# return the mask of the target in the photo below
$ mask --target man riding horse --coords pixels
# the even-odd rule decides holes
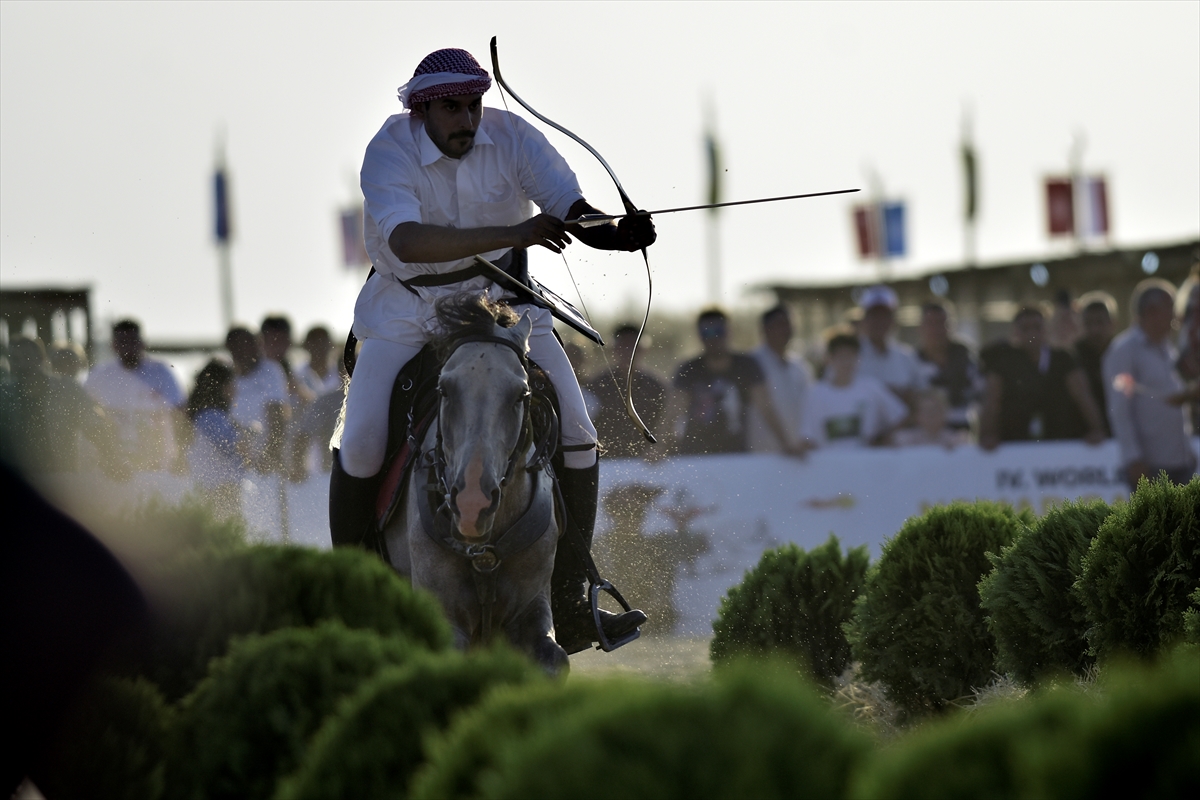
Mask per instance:
[[[389,405],[396,376],[436,332],[435,300],[465,290],[483,290],[496,299],[504,294],[475,264],[477,254],[526,283],[525,249],[537,244],[559,254],[570,242],[565,221],[600,212],[584,199],[573,171],[539,131],[512,112],[482,107],[482,96],[491,86],[490,74],[464,49],[442,49],[428,55],[398,92],[405,111],[389,117],[367,147],[361,174],[364,203],[364,238],[374,269],[356,302],[353,331],[362,344],[347,394],[340,450],[334,451],[330,490],[330,520],[333,545],[361,545],[374,523],[373,512],[388,436]],[[596,433],[571,366],[554,332],[550,311],[531,305],[526,310],[533,323],[528,356],[549,375],[559,398],[563,467],[558,477],[568,520],[590,548],[596,514],[599,470]],[[557,548],[551,590],[556,640],[569,654],[585,648],[598,639],[585,586],[585,566],[569,547]],[[618,223],[577,228],[576,236],[592,248],[635,252],[653,243],[657,237],[649,216],[623,216]],[[640,610],[614,614],[601,611],[601,626],[610,641],[626,637],[647,619]],[[459,508],[464,527],[475,523],[471,513]]]

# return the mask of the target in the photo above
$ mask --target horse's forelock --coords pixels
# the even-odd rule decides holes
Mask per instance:
[[[459,341],[469,336],[485,336],[494,333],[494,327],[511,328],[520,320],[520,316],[506,304],[491,300],[484,292],[463,292],[439,299],[434,305],[441,333],[433,341],[440,361],[444,362]]]

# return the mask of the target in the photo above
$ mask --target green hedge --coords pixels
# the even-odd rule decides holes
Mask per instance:
[[[998,503],[979,501],[935,507],[906,521],[899,533],[884,544],[880,561],[870,573],[846,631],[863,680],[883,682],[889,698],[910,715],[940,710],[990,681],[995,655],[995,642],[985,623],[976,584],[991,568],[987,553],[999,553],[1033,517]]]
[[[401,635],[431,650],[450,647],[451,632],[434,597],[415,590],[377,557],[352,547],[327,551],[281,546],[254,546],[222,557],[181,565],[174,577],[175,590],[164,605],[166,609],[157,628],[147,675],[162,687],[168,698],[179,698],[191,690],[206,672],[210,660],[225,653],[233,637],[291,627],[307,627],[325,620],[336,620],[351,628],[365,628],[387,635]]]
[[[39,775],[39,788],[44,795],[55,800],[86,800],[92,798],[111,800],[157,800],[164,796],[164,772],[165,740],[174,715],[157,688],[146,681],[104,677],[91,686],[59,732],[50,765]],[[10,734],[19,735],[18,730],[10,729]]]
[[[1118,670],[1101,684],[1099,696],[1087,696],[1075,690],[1054,690],[1042,695],[929,724],[879,754],[856,776],[850,797],[874,800],[977,798],[1088,798],[1101,797],[1158,798],[1200,796],[1200,660],[1194,653],[1180,653],[1153,671]]]
[[[454,715],[478,703],[485,693],[498,686],[524,685],[545,681],[544,673],[526,658],[506,648],[463,655],[457,652],[422,656],[403,667],[384,670],[358,690],[324,724],[308,748],[299,770],[280,785],[276,800],[323,800],[327,798],[405,798],[412,775],[424,761],[423,739],[431,733],[445,729]]]
[[[565,686],[560,683],[546,683],[498,688],[477,706],[463,712],[446,732],[430,736],[426,741],[428,760],[413,779],[410,790],[411,800],[451,800],[484,797],[483,784],[492,779],[509,749],[520,746],[535,729],[556,727],[566,717],[585,704],[601,688],[598,683],[573,681]]]
[[[1096,500],[1062,504],[1050,511],[1032,526],[1021,530],[1012,544],[991,559],[995,568],[978,584],[981,603],[997,645],[996,667],[1027,683],[1057,671],[1080,673],[1094,660],[1088,653],[1086,609],[1071,589],[1079,575],[1081,559],[1100,526],[1113,510],[1106,503]]]
[[[1119,505],[1099,530],[1081,564],[1081,574],[1074,587],[1087,610],[1090,625],[1087,636],[1091,652],[1101,658],[1123,652],[1151,657],[1184,636],[1184,613],[1189,607],[1188,597],[1200,584],[1200,476],[1183,486],[1174,485],[1164,477],[1151,481],[1143,478],[1128,503]]]
[[[370,630],[351,630],[336,622],[327,622],[313,628],[290,628],[235,641],[226,657],[214,662],[208,675],[182,703],[168,750],[167,797],[200,800],[271,798],[279,778],[295,769],[311,736],[340,701],[383,668],[406,664],[421,650],[402,638],[384,637]]]
[[[689,687],[670,684],[609,682],[592,690],[590,698],[552,724],[538,725],[522,739],[497,754],[497,769],[481,778],[483,798],[572,798],[607,790],[629,800],[714,797],[791,798],[800,793],[814,797],[842,797],[852,770],[869,746],[864,736],[837,716],[827,702],[796,680],[793,669],[730,669],[711,682]]]
[[[869,558],[865,545],[843,554],[835,535],[823,545],[807,552],[793,544],[765,552],[756,567],[722,598],[710,647],[712,662],[721,664],[739,656],[781,653],[798,662],[815,679],[826,682],[842,673],[850,658],[850,647],[842,628],[850,619],[855,599],[861,593],[867,570]]]
[[[1187,641],[1192,644],[1200,644],[1200,586],[1189,596],[1190,606],[1184,613],[1184,618],[1185,636]]]

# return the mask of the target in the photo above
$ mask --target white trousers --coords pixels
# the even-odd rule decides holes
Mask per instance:
[[[390,397],[396,376],[431,337],[416,325],[410,328],[412,342],[402,342],[372,338],[363,341],[346,397],[340,452],[341,467],[351,476],[362,478],[374,476],[381,469],[386,453]],[[552,318],[547,310],[525,307],[533,322],[529,355],[549,376],[556,390],[560,407],[563,446],[594,445],[597,440],[595,428],[590,420],[578,382],[567,356],[553,333]],[[595,448],[563,453],[566,468],[578,469],[590,467],[596,460]]]

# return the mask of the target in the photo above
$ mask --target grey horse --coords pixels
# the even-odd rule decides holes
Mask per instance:
[[[383,535],[394,569],[439,599],[462,649],[500,635],[552,674],[568,668],[567,653],[554,641],[549,587],[561,528],[553,498],[552,474],[543,436],[540,442],[531,420],[532,394],[526,358],[531,320],[479,295],[463,295],[438,304],[439,316],[444,332],[435,345],[444,361],[437,384],[439,416],[423,437],[402,503]]]

